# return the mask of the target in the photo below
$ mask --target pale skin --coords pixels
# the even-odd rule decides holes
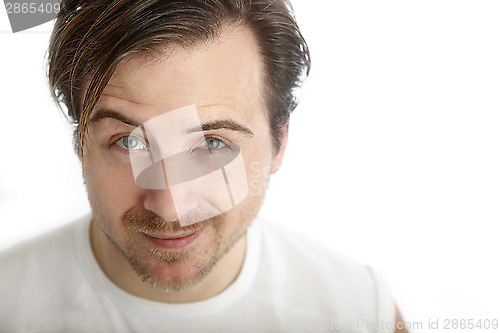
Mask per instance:
[[[103,110],[112,110],[117,116],[105,116],[91,122],[91,137],[84,146],[83,163],[84,176],[93,213],[91,225],[91,243],[98,262],[105,273],[117,286],[136,296],[160,302],[176,303],[200,301],[219,294],[235,280],[243,263],[246,245],[246,230],[262,205],[270,174],[279,171],[288,140],[285,132],[281,141],[281,148],[277,153],[273,148],[269,122],[263,95],[263,64],[252,32],[246,28],[227,27],[218,40],[186,48],[173,44],[159,58],[145,59],[136,56],[128,58],[120,64],[105,90],[91,117]],[[173,221],[177,218],[169,190],[151,190],[138,187],[134,180],[127,156],[128,152],[121,139],[135,128],[124,119],[140,124],[163,113],[193,104],[197,106],[201,123],[229,120],[245,126],[252,134],[228,128],[207,131],[204,135],[231,142],[241,147],[248,179],[259,191],[252,191],[242,203],[220,216],[216,224],[206,226],[198,237],[184,249],[159,250],[162,255],[175,257],[181,252],[188,252],[190,256],[183,260],[168,262],[160,260],[145,247],[143,235],[127,228],[123,223],[124,215],[129,212],[158,216],[167,221]],[[156,287],[143,281],[129,260],[131,256],[140,261],[143,269],[160,285]],[[196,280],[201,267],[207,267],[216,261],[200,281]],[[250,173],[258,167],[261,171],[257,178]],[[187,282],[188,288],[178,288]]]

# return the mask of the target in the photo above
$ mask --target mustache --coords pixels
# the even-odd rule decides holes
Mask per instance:
[[[194,221],[199,221],[182,227],[178,219],[174,222],[166,220],[155,214],[132,212],[128,212],[123,216],[123,221],[125,225],[135,231],[148,233],[149,232],[166,232],[174,234],[188,232],[194,232],[213,225],[217,226],[222,222],[222,218],[220,215],[200,221],[199,216],[194,213],[193,216],[187,216]]]

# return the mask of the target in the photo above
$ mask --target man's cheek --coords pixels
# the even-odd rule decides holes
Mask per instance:
[[[127,182],[121,181],[117,174],[113,175],[106,172],[100,172],[96,173],[88,172],[85,175],[85,183],[89,197],[92,203],[92,206],[101,210],[108,210],[114,207],[130,206],[135,199],[137,198],[136,187],[132,187]]]

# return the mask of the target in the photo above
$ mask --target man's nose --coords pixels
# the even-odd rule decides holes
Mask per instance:
[[[155,213],[157,215],[167,221],[172,222],[177,221],[178,217],[177,211],[173,200],[171,192],[167,185],[167,189],[157,190],[148,190],[144,199],[144,208]]]

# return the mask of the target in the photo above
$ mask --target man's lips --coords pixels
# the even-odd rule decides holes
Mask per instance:
[[[181,249],[186,247],[190,244],[202,233],[203,229],[197,231],[184,233],[177,235],[151,235],[143,233],[146,238],[156,247],[164,249]]]

